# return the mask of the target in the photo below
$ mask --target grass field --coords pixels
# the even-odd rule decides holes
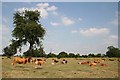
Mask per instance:
[[[79,60],[77,60],[73,58],[68,58],[67,61],[68,59],[68,64],[64,64],[58,63],[54,65],[50,64],[52,63],[52,59],[50,58],[48,58],[46,63],[43,66],[42,64],[42,68],[38,68],[38,69],[35,68],[35,64],[33,63],[28,63],[24,65],[22,64],[17,64],[16,67],[15,67],[11,65],[13,58],[9,59],[5,57],[2,57],[2,77],[5,78],[117,78],[118,76],[118,62],[117,60],[113,61],[108,61],[110,60],[106,59],[107,60],[101,63],[106,63],[108,66],[105,67],[98,65],[95,67],[91,67],[88,65],[83,65],[77,64],[78,62],[87,61],[85,60],[93,61],[93,59],[87,58],[88,59],[83,58]],[[63,59],[59,59],[60,62]]]

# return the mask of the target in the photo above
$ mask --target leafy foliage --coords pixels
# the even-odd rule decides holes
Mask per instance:
[[[18,10],[14,15],[13,19],[14,23],[13,23],[15,28],[14,29],[12,32],[12,36],[16,38],[16,41],[20,40],[18,41],[20,41],[19,44],[24,45],[28,42],[30,45],[29,50],[30,52],[30,49],[33,49],[33,44],[36,48],[36,46],[40,46],[41,42],[41,39],[42,41],[45,34],[45,30],[42,26],[39,20],[40,16],[40,12],[36,10],[37,11],[29,11],[25,10],[25,12],[20,13]]]
[[[17,50],[15,45],[12,44],[8,46],[3,49],[4,54],[2,55],[5,56],[6,56],[10,58],[10,56],[11,56],[17,53]]]
[[[14,30],[12,32],[12,36],[15,38],[11,40],[12,42],[10,46],[5,48],[4,47],[4,51],[5,55],[7,55],[11,56],[15,54],[16,54],[18,48],[20,52],[21,50],[21,48],[22,46],[27,44],[28,43],[30,44],[29,49],[27,52],[25,52],[25,56],[26,55],[28,56],[29,54],[26,54],[29,52],[30,54],[31,55],[33,56],[38,55],[36,56],[41,56],[41,55],[36,53],[40,53],[42,54],[42,52],[38,52],[43,50],[34,50],[34,48],[39,47],[37,48],[41,47],[43,38],[46,32],[44,28],[42,26],[39,20],[40,18],[40,12],[36,10],[37,11],[32,11],[26,10],[23,12],[16,11],[14,14],[13,21],[14,26]],[[36,54],[31,54],[33,53],[34,53]]]
[[[27,56],[38,57],[46,57],[48,55],[46,55],[44,50],[42,49],[44,48],[39,48],[38,50],[37,47],[34,51],[33,49],[31,54],[29,50],[23,53],[23,56]]]
[[[71,58],[75,57],[75,54],[73,53],[69,53],[69,58]]]
[[[60,52],[57,57],[59,58],[63,58],[68,57],[68,54],[65,52]]]
[[[119,48],[116,48],[112,46],[109,46],[107,49],[109,50],[106,52],[106,56],[111,57],[120,57],[120,52]]]
[[[53,53],[49,53],[47,56],[48,58],[53,57],[57,57],[57,55]]]

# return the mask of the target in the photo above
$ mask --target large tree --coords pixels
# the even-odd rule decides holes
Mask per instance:
[[[111,57],[120,57],[120,52],[119,48],[115,48],[114,46],[109,46],[107,49],[109,50],[106,52],[106,56]]]
[[[13,35],[14,39],[12,39],[12,44],[15,44],[16,48],[19,48],[20,51],[22,46],[27,44],[28,42],[29,44],[29,53],[33,53],[31,52],[34,48],[38,47],[37,48],[41,46],[43,38],[46,32],[42,25],[41,24],[39,20],[40,20],[41,16],[40,17],[40,12],[36,10],[37,11],[24,10],[26,11],[20,12],[21,11],[17,11],[14,13],[13,20],[14,28],[12,32],[12,37]]]
[[[68,57],[68,54],[67,53],[63,51],[64,52],[60,52],[57,57],[59,58],[63,58]]]

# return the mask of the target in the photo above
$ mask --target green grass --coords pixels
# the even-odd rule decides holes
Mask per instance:
[[[71,58],[66,59],[68,60],[68,64],[63,64],[59,63],[54,65],[50,64],[52,63],[52,59],[47,59],[47,61],[43,66],[42,64],[42,68],[40,68],[36,69],[35,66],[37,66],[33,63],[28,64],[30,63],[28,63],[24,65],[22,64],[16,64],[16,67],[15,67],[11,65],[13,58],[11,59],[7,59],[9,58],[4,57],[4,59],[2,59],[2,77],[5,78],[114,78],[118,77],[118,64],[117,60],[113,61],[109,61],[107,58],[106,61],[103,63],[105,63],[109,66],[105,67],[103,67],[98,65],[95,67],[91,67],[88,65],[81,65],[76,63],[83,61],[87,61],[86,60],[85,58],[81,60],[76,60],[73,58],[69,59]],[[93,59],[88,58],[87,60],[93,61]],[[59,59],[60,62],[63,59]]]

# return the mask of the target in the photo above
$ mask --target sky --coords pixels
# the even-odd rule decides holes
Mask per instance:
[[[64,51],[68,53],[77,53],[81,54],[98,53],[104,53],[107,51],[107,47],[111,45],[117,47],[118,47],[118,3],[116,2],[41,2],[3,2],[2,5],[2,26],[0,26],[0,31],[2,35],[2,47],[0,47],[0,50],[3,50],[2,49],[10,44],[10,41],[13,37],[11,35],[12,30],[14,29],[13,24],[13,14],[14,14],[16,10],[18,10],[22,13],[25,9],[30,10],[37,10],[41,11],[41,16],[40,21],[46,31],[46,34],[43,41],[43,46],[46,53],[48,53],[51,51],[54,53],[58,54],[59,52]],[[22,54],[25,50],[26,52],[28,49],[29,43],[28,46],[23,46],[22,50]]]

